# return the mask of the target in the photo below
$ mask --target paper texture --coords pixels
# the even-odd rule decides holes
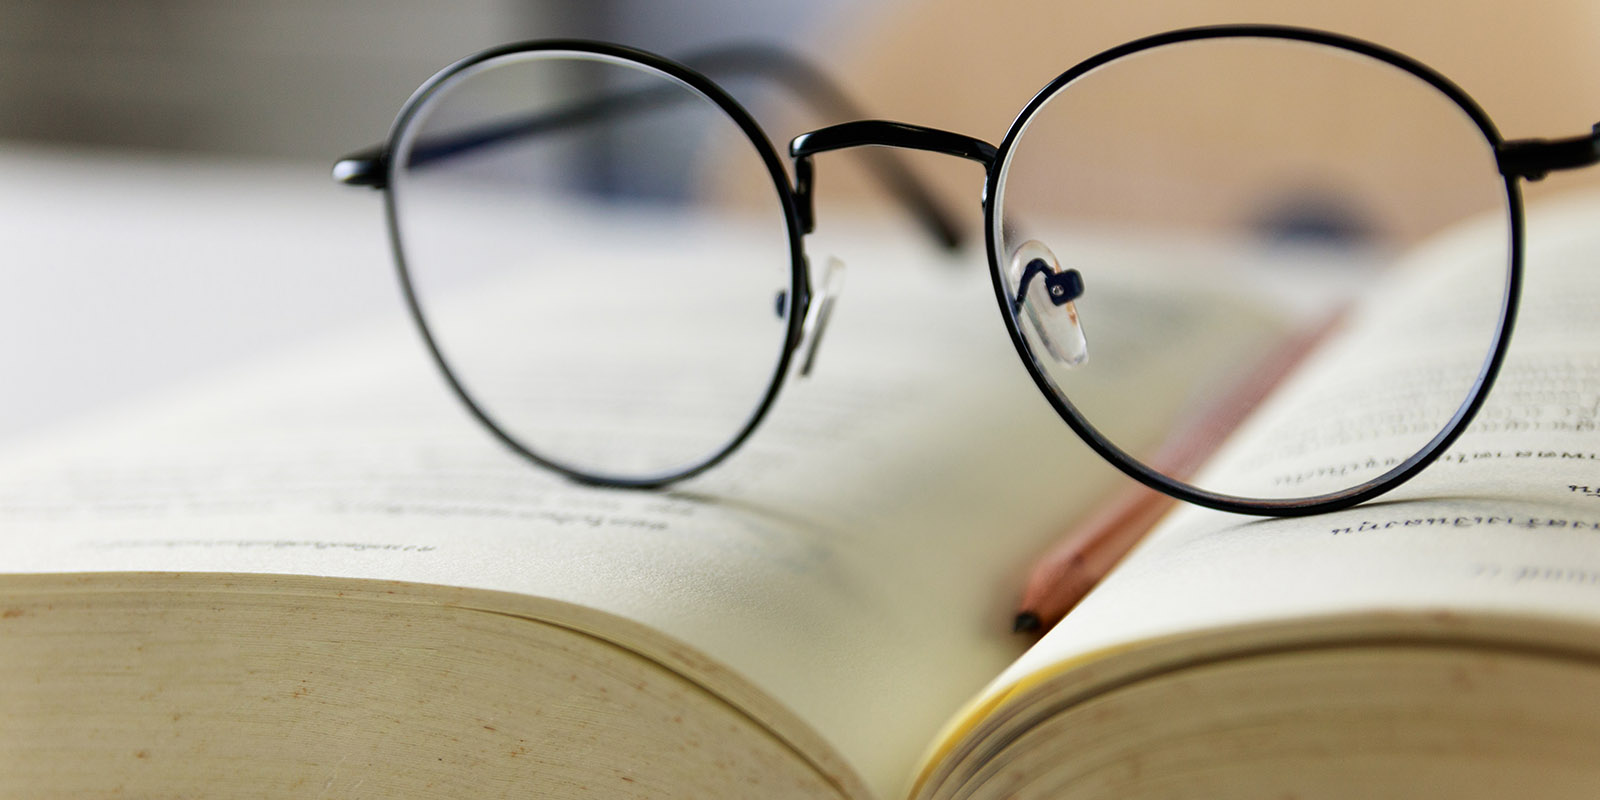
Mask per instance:
[[[1600,333],[1589,307],[1600,291],[1591,221],[1600,209],[1600,198],[1589,197],[1537,212],[1530,225],[1524,306],[1506,366],[1478,420],[1438,463],[1387,497],[1346,511],[1295,519],[1257,520],[1191,507],[1180,507],[1054,630],[999,677],[952,727],[936,758],[991,715],[1023,714],[1028,688],[1077,670],[1090,674],[1096,661],[1116,657],[1124,670],[1137,667],[1145,650],[1198,659],[1270,642],[1285,647],[1302,637],[1451,635],[1535,641],[1554,647],[1581,641],[1600,614],[1600,507],[1592,479],[1600,465]],[[1381,441],[1344,443],[1288,457],[1277,432],[1298,413],[1305,425],[1339,426],[1319,403],[1316,374],[1294,382],[1228,446],[1211,470],[1248,469],[1312,482],[1331,478],[1339,462],[1386,455]],[[1442,291],[1453,260],[1496,257],[1468,236],[1427,252],[1408,281],[1426,291]],[[1359,420],[1391,409],[1351,406],[1343,412]],[[1372,381],[1402,381],[1376,364]],[[1385,299],[1391,308],[1413,301],[1402,294]]]
[[[296,353],[200,392],[183,389],[112,418],[14,450],[0,476],[0,564],[6,572],[178,572],[300,574],[407,581],[538,597],[513,608],[611,638],[684,674],[768,726],[856,794],[892,794],[941,720],[1021,650],[1005,629],[1012,586],[1070,509],[1082,507],[1113,475],[1056,420],[1016,362],[979,260],[966,253],[953,263],[916,243],[838,226],[832,243],[853,268],[812,378],[790,381],[768,421],[724,467],[663,493],[579,488],[509,455],[455,405],[415,338],[399,321],[360,339]],[[364,236],[382,236],[376,213],[342,221]]]

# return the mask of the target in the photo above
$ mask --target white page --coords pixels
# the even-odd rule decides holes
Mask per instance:
[[[187,392],[16,454],[0,476],[0,569],[11,572],[175,571],[298,574],[418,581],[558,600],[522,607],[613,639],[682,671],[766,723],[827,771],[859,773],[878,796],[893,795],[929,738],[954,708],[1014,659],[1022,647],[1006,628],[1028,560],[1117,476],[1077,441],[1036,392],[1004,331],[980,257],[964,253],[955,268],[919,244],[837,224],[832,247],[851,263],[851,274],[812,379],[791,381],[767,422],[724,466],[664,493],[575,487],[508,454],[454,404],[415,338],[397,322],[358,340],[298,353],[202,392]],[[1133,376],[1130,390],[1151,391],[1165,376],[1158,370]],[[381,237],[375,214],[343,221]]]
[[[1377,631],[1385,619],[1444,630],[1472,624],[1474,611],[1491,620],[1523,617],[1593,625],[1600,610],[1600,494],[1593,491],[1600,472],[1600,328],[1591,309],[1600,292],[1600,242],[1593,229],[1600,198],[1587,195],[1535,213],[1530,223],[1524,308],[1505,368],[1477,422],[1428,470],[1387,497],[1346,511],[1295,519],[1259,520],[1192,507],[1180,507],[1057,627],[991,685],[971,708],[991,710],[1015,690],[1092,663],[1096,658],[1167,640],[1210,636],[1217,646],[1237,646],[1246,639],[1217,632],[1256,629],[1281,637],[1315,619],[1354,619]],[[1249,425],[1212,467],[1222,471],[1279,449],[1270,434],[1278,420],[1264,419]],[[1313,381],[1281,398],[1264,416],[1289,416],[1308,405]],[[1453,249],[1436,250],[1429,259],[1495,257],[1465,238]],[[1316,470],[1322,452],[1268,465],[1278,470]],[[969,716],[951,728],[959,734],[982,720]],[[1554,635],[1551,628],[1526,627],[1526,636]]]

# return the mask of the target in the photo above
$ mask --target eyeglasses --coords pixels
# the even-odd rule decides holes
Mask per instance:
[[[446,379],[476,417],[521,456],[585,483],[659,487],[707,470],[739,447],[770,409],[795,358],[806,371],[837,291],[832,272],[814,285],[802,243],[812,228],[816,156],[866,146],[932,151],[981,163],[985,248],[1000,314],[1026,370],[1061,418],[1097,452],[1137,481],[1182,500],[1228,511],[1282,516],[1334,510],[1381,495],[1418,473],[1455,441],[1482,404],[1506,353],[1522,277],[1523,219],[1519,180],[1600,162],[1600,130],[1573,139],[1506,141],[1467,93],[1429,68],[1390,49],[1326,32],[1271,26],[1224,26],[1173,31],[1115,47],[1069,68],[1029,100],[997,146],[954,132],[870,119],[803,62],[742,49],[679,62],[620,46],[586,41],[540,41],[492,49],[453,64],[423,85],[403,107],[385,144],[340,160],[336,180],[385,190],[389,234],[410,309]],[[1161,446],[1287,350],[1283,331],[1227,304],[1257,294],[1308,319],[1346,308],[1342,295],[1384,285],[1384,268],[1428,234],[1470,218],[1485,252],[1504,252],[1449,279],[1454,291],[1425,294],[1436,307],[1411,309],[1418,326],[1451,326],[1446,351],[1386,336],[1340,364],[1326,402],[1338,406],[1383,391],[1402,399],[1402,417],[1360,421],[1385,433],[1364,462],[1314,481],[1243,481],[1193,476],[1193,461]],[[773,76],[843,122],[794,137],[786,164],[749,113],[706,74]],[[957,245],[959,227],[911,172],[884,149],[872,168],[942,243]],[[1284,448],[1363,438],[1363,428],[1291,430]],[[450,289],[488,275],[499,289],[470,303],[449,301]],[[1225,320],[1197,345],[1186,323],[1201,316]],[[1154,363],[1166,389],[1149,390],[1129,366]],[[1370,381],[1377,364],[1411,382]]]

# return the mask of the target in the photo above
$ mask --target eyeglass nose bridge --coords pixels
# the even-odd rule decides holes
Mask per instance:
[[[813,156],[820,153],[866,146],[878,146],[928,151],[965,158],[983,164],[986,174],[996,161],[997,147],[976,138],[934,128],[882,120],[859,120],[826,127],[795,137],[789,147],[795,166],[795,199],[803,233],[810,233],[816,228],[813,197],[814,179]]]

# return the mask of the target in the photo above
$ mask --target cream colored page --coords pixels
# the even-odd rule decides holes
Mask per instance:
[[[941,718],[1018,653],[1004,629],[1008,593],[1031,552],[1048,539],[1064,510],[1084,502],[1095,482],[1077,470],[1109,477],[1052,417],[1016,364],[979,264],[948,265],[916,244],[880,246],[881,237],[864,237],[841,252],[856,262],[813,378],[791,382],[768,421],[726,465],[669,493],[586,489],[555,478],[508,454],[455,405],[410,331],[397,324],[360,342],[299,354],[270,370],[82,432],[73,443],[55,437],[12,459],[0,482],[0,570],[16,572],[169,571],[294,573],[417,581],[536,595],[636,621],[661,635],[630,645],[685,669],[817,756],[808,730],[819,732],[880,795],[894,790]],[[379,237],[376,214],[349,220],[351,230]]]
[[[1535,615],[1593,622],[1600,614],[1600,338],[1593,309],[1600,300],[1600,242],[1592,222],[1600,216],[1600,198],[1588,197],[1537,212],[1530,221],[1527,284],[1519,326],[1506,367],[1479,419],[1439,462],[1388,497],[1344,512],[1268,522],[1186,506],[1174,514],[1063,622],[985,691],[990,699],[1098,653],[1164,637],[1322,615],[1441,610]],[[1269,434],[1276,419],[1249,428],[1220,458],[1219,471],[1257,463],[1259,454],[1278,449]],[[1321,451],[1270,465],[1283,475],[1328,474],[1360,452],[1347,447],[1332,457]],[[1483,258],[1471,241],[1462,240],[1429,258]],[[1291,392],[1266,416],[1287,415],[1308,400]],[[1375,409],[1350,409],[1359,416]]]
[[[811,378],[792,378],[764,425],[723,466],[663,493],[591,489],[563,481],[507,453],[457,407],[411,332],[399,323],[357,340],[300,353],[218,384],[17,452],[0,473],[0,570],[16,572],[170,571],[305,574],[412,581],[517,593],[557,601],[545,611],[673,665],[767,723],[830,772],[857,772],[879,797],[894,794],[939,723],[1022,649],[1005,628],[1028,560],[1114,476],[1056,418],[1016,361],[979,256],[931,253],[899,228],[833,223],[809,243],[815,261],[833,251],[851,264],[842,297]],[[1170,347],[1169,360],[1134,374],[1130,389],[1148,393],[1190,358]],[[354,237],[380,237],[375,209],[354,207],[349,219],[321,221]],[[491,291],[468,302],[506,302],[514,293]],[[262,235],[293,236],[269,218]],[[388,271],[382,262],[333,268]],[[835,764],[818,735],[849,762]]]
[[[880,595],[881,568],[873,551],[853,553],[832,507],[791,511],[756,492],[721,488],[715,475],[683,491],[740,499],[740,508],[662,493],[595,490],[569,485],[509,455],[454,406],[408,330],[395,326],[380,345],[339,348],[160,412],[160,421],[88,433],[84,444],[69,451],[56,445],[5,474],[3,569],[20,572],[138,570],[309,574],[416,581],[537,595],[635,620],[661,635],[622,643],[688,671],[818,759],[804,729],[784,722],[791,709],[845,750],[858,719],[841,725],[841,711],[885,703],[884,671],[897,629],[895,597]],[[759,472],[802,481],[832,478],[769,464],[815,437],[817,458],[839,457],[830,470],[866,480],[876,466],[826,443],[855,440],[847,431],[881,424],[872,399],[832,394],[831,402],[789,403],[752,445],[742,482],[760,482]],[[587,623],[608,639],[639,634],[590,616],[559,621]],[[745,680],[763,688],[781,707],[747,688]],[[885,400],[904,390],[889,384]],[[698,652],[685,657],[678,641]]]

